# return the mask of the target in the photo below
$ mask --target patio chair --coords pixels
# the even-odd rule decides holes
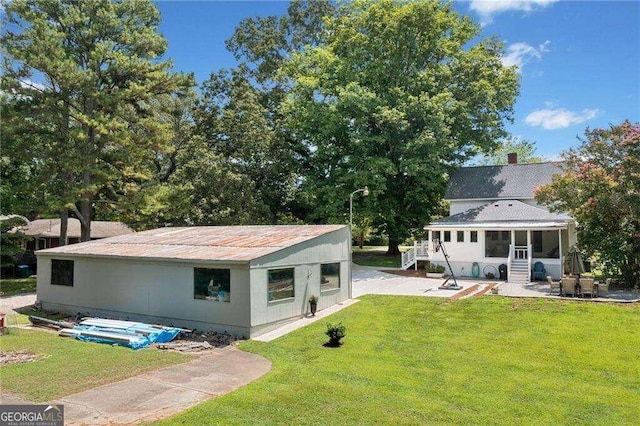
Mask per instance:
[[[561,295],[566,296],[570,295],[573,296],[575,295],[575,291],[576,279],[572,277],[563,277],[561,280]]]
[[[534,264],[532,272],[532,279],[535,280],[544,280],[546,275],[546,270],[543,263],[539,261],[538,261],[534,263]]]
[[[554,290],[557,290],[559,294],[561,291],[561,285],[559,281],[558,282],[554,282],[551,276],[547,276],[546,279],[550,286],[550,293],[553,293]]]
[[[599,283],[597,287],[597,293],[598,297],[608,297],[609,286],[611,282],[611,278],[607,278],[604,283]]]
[[[580,278],[579,281],[580,290],[580,294],[583,298],[587,293],[592,298],[593,298],[594,292],[594,279],[592,278]]]

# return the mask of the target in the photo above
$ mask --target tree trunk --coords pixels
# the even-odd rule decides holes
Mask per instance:
[[[59,246],[64,246],[68,244],[68,211],[65,207],[60,213],[61,223],[60,221],[60,225]]]
[[[394,237],[390,236],[389,237],[389,241],[387,255],[400,255],[401,253],[399,249],[399,243]]]
[[[81,224],[81,242],[90,241],[91,237],[91,206],[92,204],[91,199],[84,199],[80,204],[81,219],[79,216]]]
[[[358,242],[360,250],[361,249],[363,249],[364,241],[364,232],[360,232],[358,238]]]

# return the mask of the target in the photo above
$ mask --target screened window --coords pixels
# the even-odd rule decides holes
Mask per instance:
[[[457,231],[457,242],[464,242],[464,231]]]
[[[289,268],[285,269],[268,270],[268,301],[273,301],[290,298],[294,298],[294,268]]]
[[[432,234],[432,240],[440,240],[440,231],[433,231]]]
[[[508,257],[509,245],[510,231],[485,231],[485,257],[501,257],[505,258]]]
[[[230,302],[230,269],[194,268],[194,298],[223,302]]]
[[[331,290],[340,288],[340,263],[332,263],[328,264],[321,264],[321,291]]]
[[[470,231],[470,240],[473,244],[474,243],[478,242],[478,235],[477,231]]]
[[[451,231],[444,231],[444,242],[450,242],[451,240]]]
[[[74,260],[63,260],[51,259],[51,285],[74,286]]]
[[[543,251],[543,236],[541,231],[533,231],[533,250],[535,253],[539,253]]]

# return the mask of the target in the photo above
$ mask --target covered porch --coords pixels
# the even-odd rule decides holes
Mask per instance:
[[[443,254],[436,250],[438,242],[442,241],[446,249],[451,272],[460,277],[489,278],[501,278],[505,281],[527,283],[533,279],[544,278],[549,275],[556,279],[560,278],[564,273],[563,264],[571,246],[576,244],[575,222],[568,215],[561,213],[553,213],[541,207],[516,200],[499,200],[434,221],[425,227],[429,234],[429,258],[431,262],[445,265],[446,261]],[[539,270],[533,270],[538,262]]]
[[[544,279],[548,275],[558,280],[564,273],[564,260],[569,252],[569,248],[576,243],[571,225],[565,223],[556,227],[523,225],[510,224],[510,229],[493,225],[492,229],[480,229],[469,227],[429,228],[429,239],[415,244],[421,250],[415,254],[416,258],[425,257],[432,262],[446,267],[445,255],[437,248],[440,241],[446,248],[452,273],[460,277],[487,278],[501,278],[501,270],[506,266],[506,281],[528,283],[535,279]]]

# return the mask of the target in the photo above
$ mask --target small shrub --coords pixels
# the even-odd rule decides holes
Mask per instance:
[[[425,267],[426,272],[431,273],[444,273],[445,269],[443,266],[431,263],[428,263]]]
[[[326,334],[329,338],[329,342],[325,345],[332,347],[337,347],[341,345],[341,340],[345,335],[346,327],[342,323],[334,324],[329,323],[327,326]]]

